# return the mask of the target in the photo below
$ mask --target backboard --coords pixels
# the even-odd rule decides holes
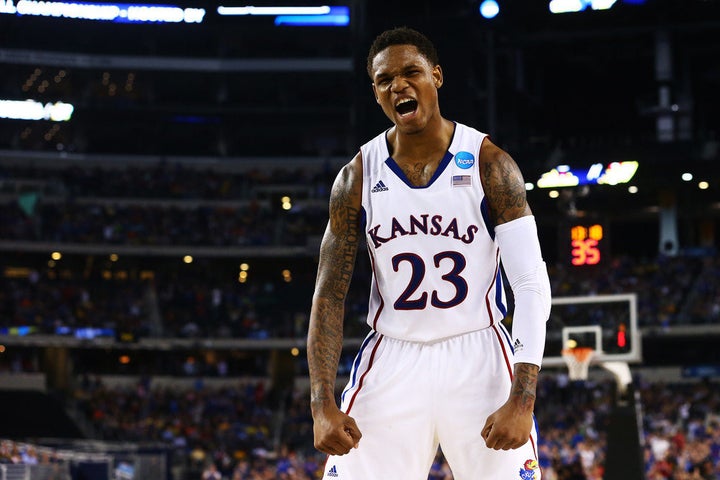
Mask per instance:
[[[557,297],[552,299],[552,309],[547,326],[547,334],[543,366],[566,366],[561,354],[562,348],[577,347],[590,347],[596,350],[592,363],[616,362],[637,363],[642,362],[641,340],[637,320],[637,295],[633,293],[567,297]]]

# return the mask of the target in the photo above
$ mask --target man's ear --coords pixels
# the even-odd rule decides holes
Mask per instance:
[[[436,65],[433,69],[432,76],[433,74],[434,81],[436,88],[440,88],[442,86],[443,82],[443,74],[440,65]]]

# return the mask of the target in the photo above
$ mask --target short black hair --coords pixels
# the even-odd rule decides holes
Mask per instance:
[[[422,55],[434,66],[439,64],[439,57],[435,46],[425,35],[409,27],[397,27],[385,31],[376,37],[370,48],[367,59],[367,70],[368,74],[372,79],[372,74],[373,62],[376,55],[386,48],[396,45],[414,45]]]

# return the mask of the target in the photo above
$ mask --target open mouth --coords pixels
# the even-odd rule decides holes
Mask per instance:
[[[418,106],[418,102],[413,99],[403,99],[398,102],[395,106],[396,111],[402,116],[404,116],[415,112]]]

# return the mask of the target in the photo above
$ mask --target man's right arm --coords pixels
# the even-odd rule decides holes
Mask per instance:
[[[359,242],[362,189],[362,162],[359,154],[342,169],[336,178],[331,192],[328,224],[321,243],[318,270],[310,317],[307,344],[307,352],[310,380],[311,407],[314,421],[315,447],[326,453],[342,456],[357,444],[361,435],[353,419],[342,413],[336,404],[334,391],[338,364],[342,349],[343,337],[344,304],[352,276]]]

